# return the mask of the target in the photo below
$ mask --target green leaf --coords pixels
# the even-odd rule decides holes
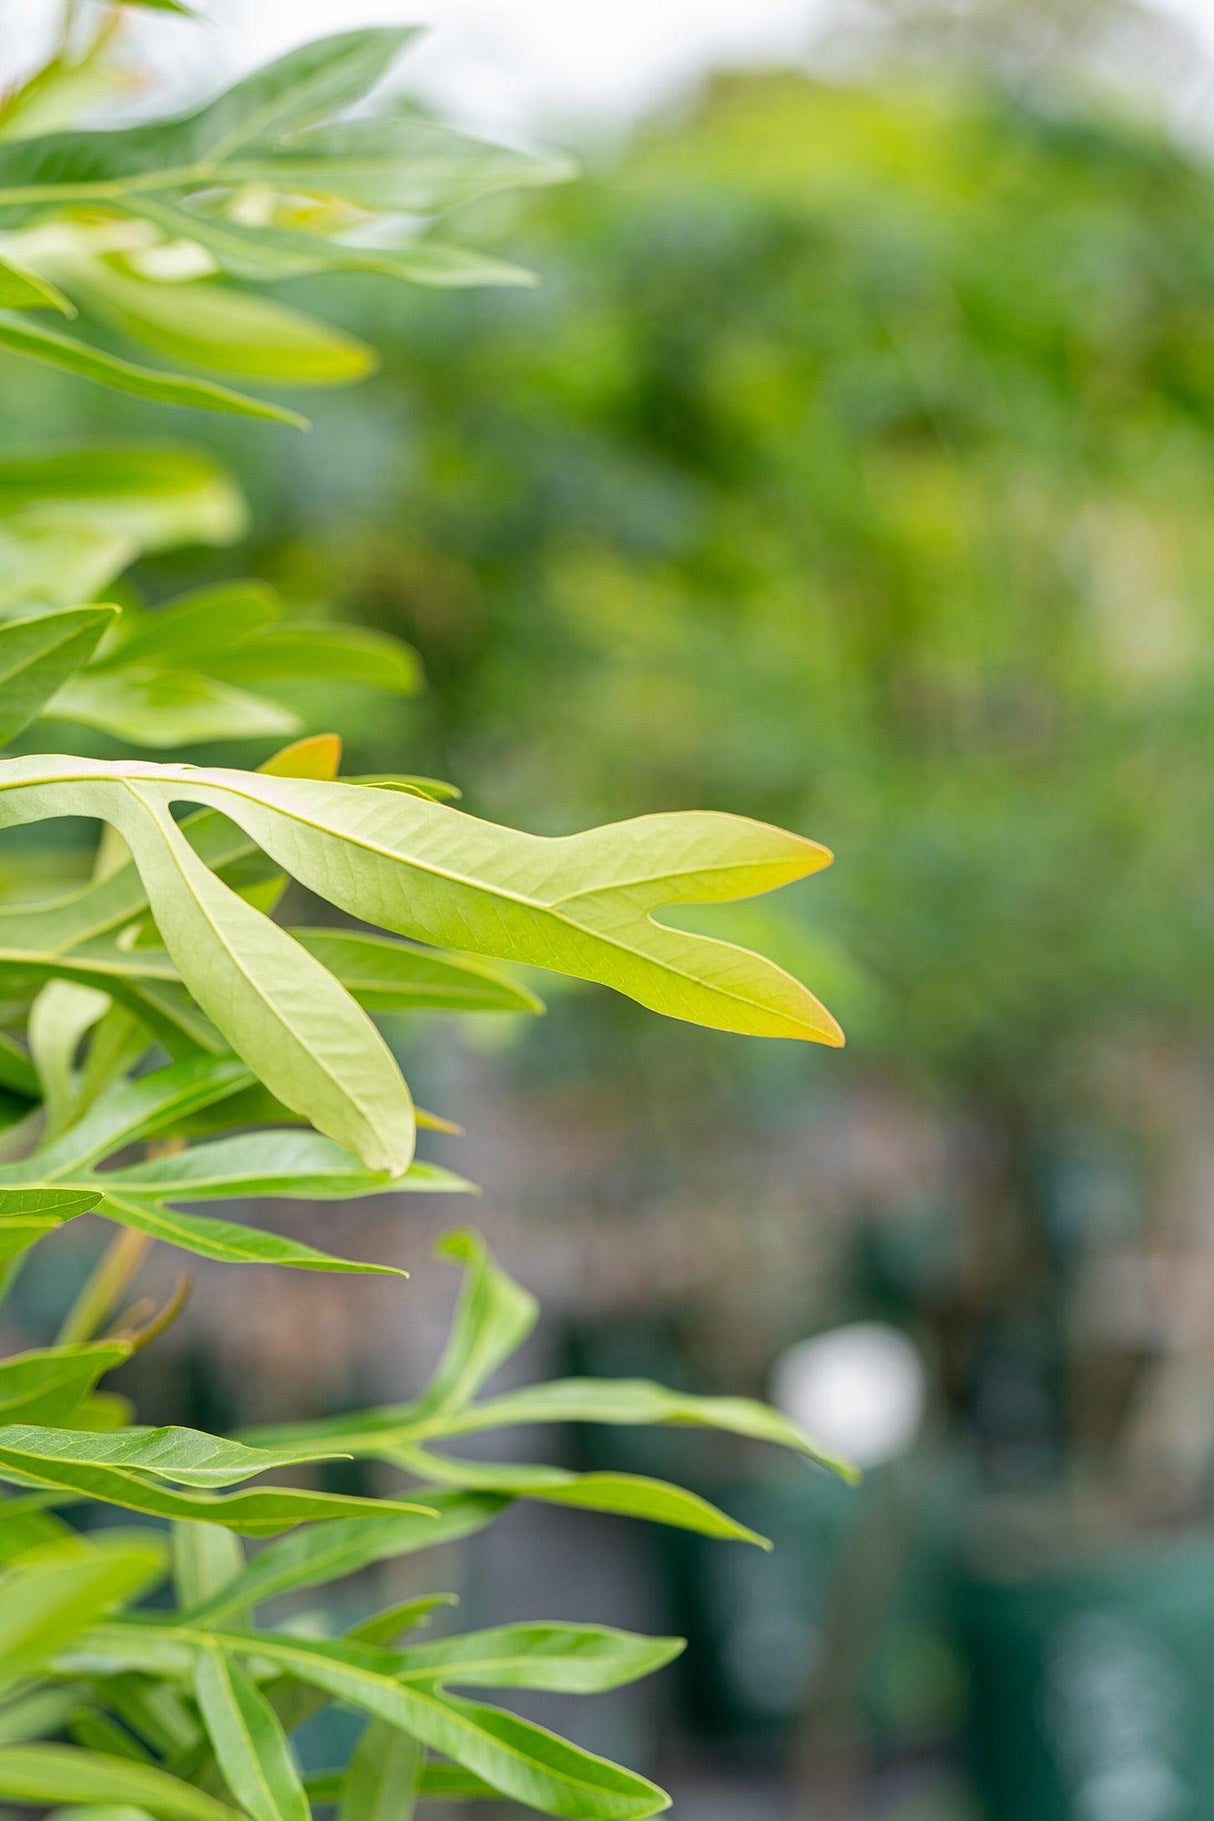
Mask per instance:
[[[46,1188],[50,1200],[37,1203],[29,1198],[43,1192],[29,1187],[23,1180],[33,1169],[43,1185],[53,1185],[57,1179],[77,1175],[92,1164],[131,1143],[173,1130],[180,1121],[195,1110],[233,1095],[250,1084],[249,1070],[234,1057],[195,1056],[125,1082],[95,1102],[68,1132],[27,1162],[0,1165],[0,1215],[61,1213],[63,1219],[96,1205],[101,1192]]]
[[[74,1714],[68,1729],[72,1742],[91,1750],[144,1763],[152,1762],[151,1755],[133,1735],[109,1716],[94,1709],[84,1708]]]
[[[239,1663],[214,1648],[202,1648],[198,1654],[193,1690],[224,1779],[239,1805],[253,1821],[310,1821],[310,1811],[286,1737],[271,1707]]]
[[[71,677],[48,707],[48,714],[97,730],[132,745],[160,749],[224,739],[279,738],[297,732],[302,723],[296,713],[218,680],[190,672],[166,670],[89,670]]]
[[[482,1530],[507,1507],[509,1501],[492,1493],[438,1492],[427,1498],[428,1513],[389,1517],[374,1516],[310,1526],[261,1549],[236,1578],[193,1607],[187,1616],[192,1624],[212,1624],[281,1593],[331,1583],[373,1564],[464,1539]]]
[[[586,1694],[604,1692],[636,1681],[663,1668],[685,1648],[682,1639],[646,1637],[609,1628],[576,1624],[546,1622],[512,1625],[459,1635],[402,1651],[398,1677],[405,1684],[420,1680],[440,1685],[530,1689]]]
[[[62,1732],[80,1703],[79,1691],[73,1687],[36,1686],[31,1693],[6,1700],[0,1707],[0,1745],[39,1741]]]
[[[254,72],[203,107],[189,113],[120,130],[66,131],[0,144],[0,209],[8,220],[20,220],[40,206],[71,203],[84,190],[99,202],[121,203],[124,184],[139,177],[170,188],[184,183],[207,184],[222,178],[222,166],[237,153],[315,122],[361,98],[385,73],[417,28],[392,26],[339,34],[308,43]]]
[[[775,1408],[749,1399],[692,1396],[645,1380],[572,1379],[551,1381],[513,1391],[466,1408],[444,1425],[443,1434],[451,1435],[510,1426],[570,1422],[641,1426],[673,1424],[713,1429],[791,1449],[850,1479],[854,1471],[845,1463],[821,1450],[806,1434]]]
[[[210,381],[162,372],[137,365],[60,333],[7,316],[0,320],[0,349],[30,360],[61,369],[104,386],[156,402],[242,416],[268,419],[307,428],[307,420],[288,408],[243,395]]]
[[[131,1806],[167,1821],[239,1821],[235,1810],[152,1766],[61,1745],[12,1745],[0,1747],[0,1796],[21,1803],[52,1804],[56,1803]]]
[[[482,1779],[456,1765],[428,1761],[422,1766],[418,1793],[422,1799],[466,1801],[481,1799],[496,1800],[498,1792]],[[340,1802],[346,1772],[341,1770],[315,1772],[305,1778],[305,1788],[312,1802],[318,1806]]]
[[[635,1821],[662,1813],[671,1806],[668,1794],[647,1779],[571,1744],[553,1733],[512,1713],[449,1695],[433,1698],[434,1706],[427,1716],[427,1743],[515,1800],[552,1815],[581,1818],[592,1815],[599,1821]]]
[[[267,282],[331,271],[363,271],[428,286],[529,285],[535,281],[531,272],[481,253],[424,237],[397,244],[355,243],[282,228],[246,226],[226,216],[185,205],[163,196],[129,196],[123,206],[157,224],[169,237],[189,240],[203,248],[223,271],[250,282]]]
[[[240,494],[212,456],[170,444],[92,444],[50,453],[0,455],[0,521],[38,514],[42,519],[123,540],[130,547],[129,556],[186,542],[225,544],[243,535],[247,520]]]
[[[168,283],[148,281],[101,259],[73,258],[63,262],[61,274],[77,298],[106,323],[154,352],[186,365],[253,382],[305,386],[348,383],[366,376],[378,363],[373,349],[349,335],[277,302],[244,294],[210,280]]]
[[[41,1090],[44,1124],[40,1142],[45,1143],[71,1122],[77,1087],[75,1064],[77,1052],[86,1034],[113,1008],[108,994],[72,981],[52,979],[38,992],[28,1016],[28,1039]]]
[[[436,1255],[462,1264],[466,1271],[448,1342],[427,1390],[412,1408],[416,1422],[432,1421],[463,1408],[485,1381],[521,1346],[533,1329],[538,1316],[538,1305],[533,1296],[497,1267],[480,1237],[469,1230],[447,1234],[435,1247]]]
[[[209,871],[168,813],[137,796],[147,813],[124,817],[122,827],[151,900],[159,932],[186,985],[235,1050],[273,1094],[339,1143],[350,1147],[372,1167],[401,1175],[412,1160],[415,1132],[411,1099],[393,1057],[373,1024],[340,984],[278,927],[248,905]]]
[[[416,694],[421,682],[420,662],[411,647],[389,635],[358,627],[293,623],[289,626],[267,630],[213,653],[206,668],[231,681],[254,684],[301,679],[318,679],[330,683],[354,683],[405,696]]]
[[[661,1524],[728,1541],[740,1541],[770,1550],[769,1540],[741,1524],[699,1495],[655,1478],[614,1472],[575,1473],[556,1468],[508,1463],[484,1463],[450,1459],[425,1450],[404,1448],[387,1452],[387,1458],[424,1480],[561,1506],[597,1511]]]
[[[367,210],[417,214],[439,213],[501,189],[541,186],[568,181],[576,169],[565,157],[537,157],[471,138],[416,115],[404,111],[396,116],[352,119],[325,124],[294,133],[288,142],[248,149],[228,165],[227,176],[235,182],[267,184],[281,191],[337,198]]]
[[[90,1394],[102,1376],[127,1361],[132,1351],[130,1344],[122,1341],[101,1341],[14,1354],[0,1362],[0,1424],[57,1422],[65,1419]]]
[[[301,45],[251,74],[192,117],[195,157],[205,148],[210,160],[220,163],[250,144],[261,143],[296,130],[360,100],[386,76],[404,48],[418,36],[419,27],[410,25],[368,28],[325,36]]]
[[[658,1010],[727,1028],[837,1042],[837,1026],[802,986],[758,956],[654,923],[650,911],[671,900],[715,902],[771,888],[825,864],[825,849],[765,825],[712,815],[658,816],[555,840],[519,835],[418,798],[341,784],[181,767],[45,758],[0,761],[0,822],[13,824],[57,814],[96,814],[117,827],[132,851],[161,934],[184,983],[231,1044],[277,1098],[375,1167],[402,1171],[412,1154],[413,1120],[407,1093],[384,1042],[344,989],[284,934],[215,877],[169,812],[183,798],[223,811],[277,864],[350,913],[408,934],[605,981]],[[99,888],[114,893],[116,873]]]
[[[191,1253],[225,1263],[265,1264],[296,1269],[342,1274],[409,1275],[398,1268],[375,1263],[348,1260],[265,1230],[210,1216],[191,1215],[151,1199],[144,1200],[109,1192],[97,1212],[115,1223]]]
[[[7,1033],[0,1032],[0,1085],[28,1099],[38,1099],[40,1087],[38,1075],[29,1054],[18,1041]]]
[[[37,274],[14,265],[7,260],[0,260],[0,310],[21,310],[33,308],[52,308],[69,317],[76,313],[71,302],[56,286]]]
[[[0,1478],[17,1484],[65,1492],[157,1517],[223,1524],[245,1536],[272,1535],[296,1524],[363,1515],[408,1515],[429,1509],[423,1504],[385,1499],[361,1499],[276,1487],[217,1496],[207,1491],[177,1491],[161,1482],[170,1478],[181,1484],[221,1484],[261,1470],[230,1452],[239,1446],[188,1430],[126,1429],[117,1434],[0,1425]],[[172,1464],[176,1447],[179,1465]]]
[[[65,1189],[42,1183],[37,1186],[11,1186],[7,1183],[0,1186],[0,1233],[12,1225],[31,1219],[47,1221],[57,1225],[79,1216],[97,1205],[100,1194],[91,1190]]]
[[[780,1412],[749,1399],[700,1397],[673,1391],[649,1381],[563,1380],[527,1387],[473,1403],[479,1386],[528,1335],[536,1313],[533,1299],[496,1266],[478,1235],[459,1231],[440,1242],[438,1253],[465,1264],[466,1276],[447,1348],[429,1388],[417,1401],[343,1418],[253,1432],[254,1441],[332,1446],[358,1456],[384,1459],[435,1482],[643,1518],[722,1537],[765,1544],[764,1540],[694,1494],[662,1482],[628,1474],[573,1474],[554,1468],[453,1460],[421,1448],[423,1441],[515,1425],[570,1421],[610,1424],[682,1424],[714,1429],[789,1448],[854,1482],[855,1469],[822,1450]]]
[[[214,1488],[230,1485],[272,1469],[335,1458],[328,1452],[283,1448],[259,1449],[190,1429],[174,1427],[131,1427],[114,1436],[6,1422],[0,1425],[0,1457],[6,1462],[47,1462],[86,1466],[113,1466],[189,1487]]]
[[[337,1821],[410,1821],[414,1814],[424,1755],[417,1741],[384,1721],[372,1718],[366,1725],[353,1754],[343,1782]]]
[[[221,808],[288,872],[352,915],[422,941],[542,966],[608,984],[669,1015],[737,1031],[838,1043],[838,1026],[804,988],[758,955],[655,923],[649,913],[666,904],[726,901],[770,890],[821,869],[831,856],[814,842],[741,818],[704,812],[651,816],[558,839],[530,836],[476,820],[447,806],[342,784],[193,771],[159,784],[153,768],[114,767],[140,788]],[[37,761],[7,761],[0,773],[20,767],[36,776]]]
[[[5,1267],[13,1268],[17,1260],[43,1237],[64,1223],[96,1206],[100,1196],[89,1192],[0,1187],[0,1301],[5,1287]]]
[[[345,1634],[351,1641],[393,1647],[402,1635],[417,1627],[426,1625],[435,1610],[459,1605],[458,1596],[448,1593],[436,1593],[407,1600],[361,1621]]]
[[[451,956],[396,940],[359,932],[293,928],[294,938],[335,975],[360,1004],[372,1012],[442,1011],[538,1013],[544,1009],[541,1001],[527,988],[485,964]]]
[[[158,1660],[171,1662],[175,1639],[187,1644],[217,1639],[225,1650],[246,1654],[391,1724],[486,1780],[505,1795],[548,1814],[600,1821],[632,1821],[662,1812],[669,1800],[654,1784],[514,1715],[438,1692],[432,1685],[403,1683],[398,1677],[399,1654],[350,1643],[299,1639],[264,1633],[193,1633],[186,1627],[142,1628],[151,1635],[131,1637],[131,1625],[111,1624],[98,1628],[87,1645],[81,1661],[121,1663],[142,1652],[144,1662],[156,1661],[155,1651],[169,1652]]]
[[[117,608],[100,606],[48,613],[0,625],[0,744],[7,744],[30,723],[61,686],[90,657],[104,631],[117,619]]]
[[[455,802],[463,795],[458,787],[448,782],[414,774],[369,774],[347,777],[345,782],[372,786],[380,789],[397,790],[438,802]]]
[[[245,1133],[109,1171],[97,1180],[107,1189],[170,1200],[243,1199],[247,1198],[342,1199],[410,1189],[467,1188],[460,1179],[434,1166],[413,1165],[401,1176],[369,1169],[352,1152],[314,1132],[287,1129]]]
[[[9,1688],[33,1674],[68,1643],[117,1606],[145,1590],[163,1572],[163,1552],[153,1539],[134,1541],[128,1539],[102,1540],[95,1545],[74,1540],[28,1556],[0,1576],[0,1688]]]
[[[173,1579],[178,1605],[183,1609],[194,1607],[218,1595],[245,1571],[245,1555],[241,1543],[232,1533],[218,1526],[201,1523],[178,1523],[173,1526]]]
[[[215,584],[188,593],[151,612],[124,613],[115,641],[95,668],[129,667],[146,664],[177,669],[206,668],[217,653],[241,642],[281,619],[282,605],[272,589],[258,581],[240,580]]]

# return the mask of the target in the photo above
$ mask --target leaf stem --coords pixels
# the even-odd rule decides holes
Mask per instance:
[[[59,1345],[80,1343],[94,1337],[135,1275],[152,1243],[150,1236],[125,1228],[109,1245],[93,1269],[65,1318],[57,1338]]]

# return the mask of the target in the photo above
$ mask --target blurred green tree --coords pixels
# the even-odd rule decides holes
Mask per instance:
[[[530,205],[522,245],[546,282],[508,303],[419,299],[388,322],[368,293],[350,294],[350,318],[385,348],[391,409],[374,442],[401,450],[377,522],[322,531],[284,519],[278,566],[294,588],[323,582],[354,616],[411,637],[425,653],[432,687],[419,707],[425,746],[490,816],[515,817],[540,800],[554,829],[639,806],[709,800],[820,831],[845,860],[806,904],[740,911],[730,933],[763,939],[821,981],[853,1037],[853,1067],[881,1058],[978,1120],[987,1161],[968,1189],[979,1267],[966,1295],[1040,1307],[1044,1250],[1067,1278],[1069,1239],[1042,1196],[1042,1160],[1073,1110],[1071,1061],[1092,1039],[1160,1031],[1199,1043],[1212,1007],[1206,953],[1214,915],[1201,831],[1214,808],[1214,519],[1214,189],[1205,159],[1128,114],[938,75],[847,87],[776,74],[720,78],[690,115],[649,129],[611,173]],[[633,1021],[616,1031],[634,1091],[670,1121],[693,1099],[661,1033],[643,1037]],[[799,1056],[760,1086],[796,1114]]]
[[[533,255],[549,282],[507,310],[472,297],[412,304],[388,347],[405,435],[389,517],[331,544],[326,566],[358,614],[414,636],[429,657],[433,732],[491,814],[534,801],[539,780],[563,826],[631,804],[713,798],[823,828],[847,860],[803,914],[830,913],[883,995],[866,1035],[918,1064],[1026,1093],[1067,1036],[1138,1014],[1187,1020],[1209,1010],[1197,968],[1214,913],[1201,846],[1192,838],[1210,798],[1213,529],[1207,504],[1214,451],[1214,194],[1206,168],[1150,128],[986,95],[842,89],[776,76],[720,80],[692,120],[648,134],[610,181],[544,199],[530,219]]]

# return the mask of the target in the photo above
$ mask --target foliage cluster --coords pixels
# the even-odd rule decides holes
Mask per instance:
[[[13,831],[62,817],[102,823],[90,880],[50,896],[27,857],[17,901],[0,908],[1,1292],[34,1246],[90,1211],[120,1230],[51,1346],[0,1361],[0,1672],[0,1798],[127,1821],[296,1821],[335,1803],[344,1821],[411,1814],[419,1798],[507,1798],[550,1814],[604,1821],[659,1813],[668,1800],[657,1786],[504,1709],[467,1698],[465,1688],[597,1691],[649,1674],[680,1646],[595,1626],[532,1623],[414,1643],[442,1595],[372,1614],[337,1638],[265,1614],[264,1602],[478,1530],[519,1498],[625,1514],[738,1541],[762,1541],[693,1493],[634,1475],[484,1464],[444,1452],[445,1440],[538,1421],[701,1424],[820,1456],[784,1418],[745,1400],[687,1398],[647,1382],[563,1381],[480,1395],[535,1322],[535,1305],[466,1231],[443,1242],[465,1279],[450,1339],[428,1388],[400,1406],[236,1440],[141,1424],[104,1383],[175,1311],[121,1306],[149,1239],[211,1259],[350,1273],[379,1270],[222,1217],[224,1201],[467,1189],[451,1171],[414,1157],[416,1131],[450,1124],[418,1109],[374,1016],[418,1009],[535,1010],[537,1002],[500,964],[524,963],[607,985],[667,1015],[727,1030],[837,1043],[838,1027],[808,991],[764,957],[654,919],[663,907],[742,899],[816,872],[830,856],[814,842],[729,814],[662,814],[553,839],[479,821],[449,806],[450,787],[409,775],[339,779],[340,745],[324,736],[296,738],[255,771],[30,751],[0,760],[0,826]],[[373,364],[368,347],[259,289],[287,275],[355,269],[441,287],[518,279],[515,270],[449,243],[434,224],[476,193],[561,176],[562,166],[464,139],[398,103],[363,106],[410,36],[403,30],[356,31],[301,48],[187,115],[105,130],[71,124],[103,81],[115,14],[84,43],[73,36],[0,110],[0,349],[122,393],[221,414],[294,420],[294,410],[246,387],[341,383]],[[392,638],[294,621],[261,585],[237,581],[146,610],[117,579],[139,553],[238,536],[243,508],[225,474],[197,451],[141,445],[9,452],[0,457],[0,733],[11,742],[49,715],[143,748],[299,733],[282,688],[317,675],[406,692],[416,681],[413,656]],[[367,1718],[351,1763],[305,1779],[289,1735],[330,1701]],[[366,1457],[406,1476],[399,1494],[374,1499],[259,1481],[266,1472]],[[364,926],[284,928],[272,917],[288,878]],[[68,1515],[89,1500],[149,1521],[87,1534]],[[85,332],[45,325],[47,312],[84,317]]]

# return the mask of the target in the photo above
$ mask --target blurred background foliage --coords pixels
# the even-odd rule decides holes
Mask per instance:
[[[998,93],[888,85],[846,89],[777,74],[720,79],[690,119],[648,131],[622,162],[529,210],[522,235],[544,282],[537,293],[394,301],[377,321],[373,293],[349,287],[348,317],[389,342],[388,374],[349,411],[349,474],[373,460],[380,510],[334,513],[318,534],[307,484],[276,500],[275,579],[325,595],[351,617],[406,633],[425,653],[430,689],[406,721],[411,746],[457,778],[485,813],[516,816],[544,800],[551,826],[704,801],[813,829],[845,860],[801,905],[803,936],[847,951],[842,1009],[857,1045],[956,1086],[987,1080],[1013,1096],[1032,1093],[1075,1035],[1147,1016],[1196,1028],[1209,1008],[1192,964],[1214,916],[1194,827],[1211,792],[1211,407],[1214,402],[1214,225],[1208,171],[1147,126]],[[368,753],[382,757],[400,736],[380,720]]]

